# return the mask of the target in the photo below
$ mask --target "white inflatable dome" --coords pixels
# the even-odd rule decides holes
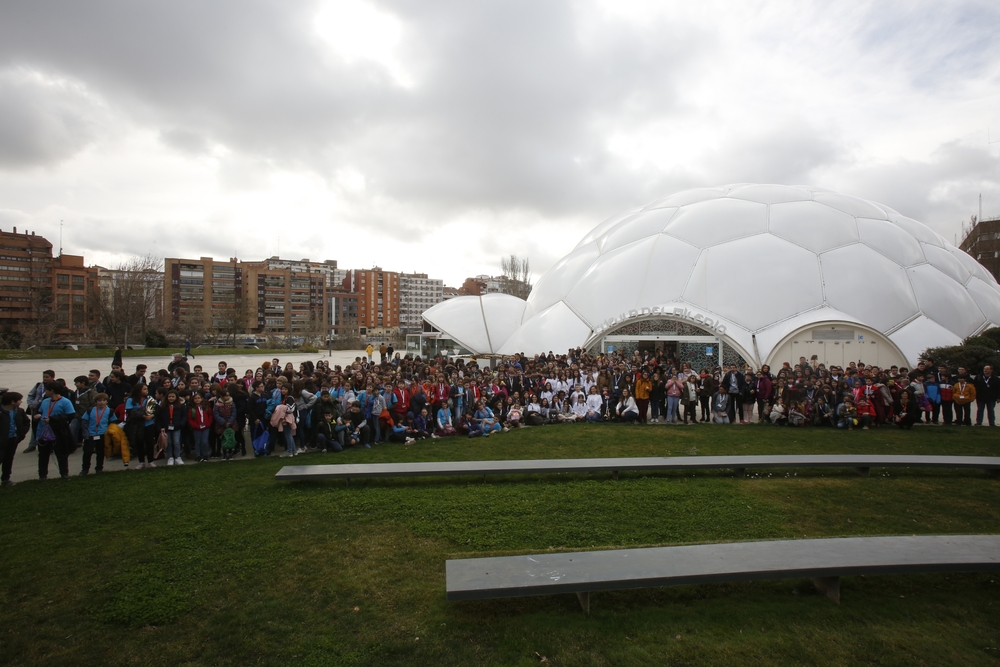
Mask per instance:
[[[539,279],[524,306],[520,321],[498,351],[536,353],[597,345],[603,336],[642,320],[680,321],[721,339],[754,366],[816,355],[833,363],[855,359],[883,365],[913,363],[927,347],[953,344],[988,327],[1000,325],[1000,288],[986,269],[931,229],[883,205],[813,187],[744,184],[684,191],[608,219],[586,234],[577,246]]]

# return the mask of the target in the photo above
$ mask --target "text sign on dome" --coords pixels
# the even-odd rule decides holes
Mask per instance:
[[[607,318],[594,332],[599,333],[632,319],[654,316],[665,316],[685,320],[712,331],[719,335],[725,335],[726,327],[717,320],[700,313],[696,313],[684,307],[674,307],[672,310],[658,306],[634,309],[613,318]]]

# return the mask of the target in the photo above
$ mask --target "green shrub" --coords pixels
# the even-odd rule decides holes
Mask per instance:
[[[984,365],[990,365],[996,368],[1000,362],[1000,354],[994,348],[975,345],[961,345],[957,346],[940,347],[927,349],[922,353],[921,358],[932,358],[937,365],[944,365],[953,370],[961,366],[966,368],[970,373],[975,374],[979,373]]]
[[[168,347],[167,337],[161,332],[154,330],[148,330],[145,335],[145,343],[146,347],[155,348],[164,348]]]

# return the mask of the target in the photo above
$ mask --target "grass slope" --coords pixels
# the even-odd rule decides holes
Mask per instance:
[[[723,471],[694,474],[624,474],[618,483],[598,474],[456,478],[385,479],[360,483],[276,483],[272,478],[283,462],[271,459],[18,484],[0,494],[5,519],[0,528],[0,654],[5,665],[537,665],[644,665],[790,664],[995,665],[1000,658],[1000,585],[988,575],[951,575],[845,578],[839,608],[800,580],[613,592],[592,595],[592,616],[580,614],[574,595],[453,603],[444,600],[444,561],[449,558],[567,549],[827,536],[998,532],[998,480],[979,472],[873,471],[870,478],[833,470],[765,471],[745,480]],[[296,459],[297,463],[755,453],[925,453],[995,455],[1000,450],[993,430],[926,428],[907,433],[886,429],[852,433],[760,427],[630,427],[585,425],[527,429],[486,440],[447,439]]]

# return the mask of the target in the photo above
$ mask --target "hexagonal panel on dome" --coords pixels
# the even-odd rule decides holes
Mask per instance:
[[[583,246],[579,246],[561,259],[542,276],[533,287],[528,297],[524,315],[526,319],[558,302],[567,295],[579,279],[591,266],[600,254],[596,242],[592,242]]]
[[[747,200],[765,204],[799,201],[809,201],[813,199],[813,193],[806,189],[793,186],[756,184],[750,184],[732,188],[726,196],[732,198]]]
[[[577,245],[579,247],[592,241],[601,236],[627,218],[641,211],[642,207],[635,207],[606,219],[589,231]]]
[[[685,206],[676,213],[664,232],[669,235],[699,247],[706,248],[739,238],[765,232],[767,223],[767,206],[759,203],[743,200],[723,198]]]
[[[684,292],[684,300],[704,308],[749,330],[754,331],[823,304],[823,298],[818,258],[816,254],[769,234],[763,234],[712,247],[702,253]],[[752,258],[780,258],[780,261],[751,262]],[[747,285],[748,272],[753,278],[753,285]]]
[[[817,193],[814,196],[815,201],[824,203],[836,209],[857,217],[865,217],[869,218],[887,220],[888,216],[884,210],[868,201],[856,197],[829,192]]]
[[[696,188],[683,191],[664,197],[653,202],[645,207],[644,210],[660,208],[684,206],[725,196],[729,189],[728,187],[717,187],[713,188]]]
[[[957,345],[961,342],[961,338],[941,325],[925,316],[920,316],[889,336],[890,340],[901,350],[908,359],[916,360],[924,350],[934,347]]]
[[[859,240],[857,225],[854,217],[824,204],[809,201],[774,204],[770,206],[768,230],[774,234],[817,253],[824,252]]]
[[[979,278],[989,285],[997,285],[996,278],[977,261],[967,253],[949,244],[944,248],[954,257],[974,276]]]
[[[832,307],[844,312],[881,331],[887,331],[911,318],[920,311],[905,270],[897,264],[863,244],[853,244],[820,255],[826,301]]]
[[[961,338],[967,337],[980,328],[987,320],[968,291],[960,284],[929,264],[923,264],[907,269],[918,305],[924,315],[952,332]]]
[[[638,305],[642,307],[658,305],[680,299],[688,279],[702,251],[680,240],[664,235],[659,235],[652,249],[644,281],[639,287]]]
[[[655,209],[642,212],[609,230],[604,236],[598,238],[597,243],[602,253],[609,251],[645,237],[662,232],[678,209],[674,207]]]
[[[901,228],[918,240],[923,243],[942,248],[949,244],[942,242],[938,234],[925,225],[917,221],[898,214],[890,216],[890,222]]]
[[[509,337],[499,351],[502,355],[522,352],[529,355],[551,351],[558,353],[563,353],[572,348],[582,346],[592,333],[591,329],[576,316],[562,301],[541,312],[523,325]]]
[[[922,251],[928,261],[934,266],[960,283],[965,284],[971,276],[971,274],[960,261],[949,252],[942,247],[921,243]]]
[[[660,235],[643,239],[601,255],[580,279],[563,300],[591,326],[595,327],[609,317],[619,314],[623,310],[635,308],[641,287],[644,283],[651,252]]]
[[[920,245],[918,241],[901,228],[887,221],[858,217],[857,221],[861,242],[893,260],[902,266],[910,266],[924,262],[925,258]]]
[[[973,276],[969,281],[966,286],[968,290],[987,318],[992,322],[1000,326],[1000,290],[994,285],[988,284],[977,277]]]

